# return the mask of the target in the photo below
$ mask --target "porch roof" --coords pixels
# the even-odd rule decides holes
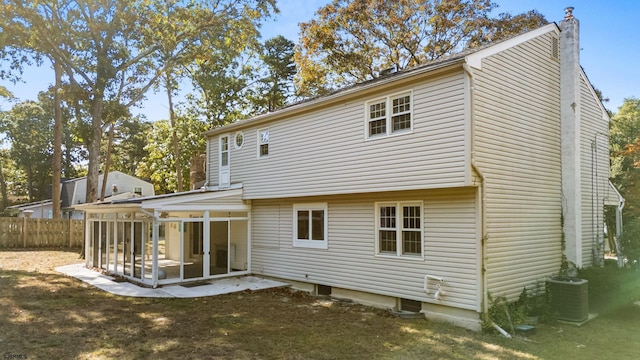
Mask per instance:
[[[151,212],[157,211],[249,211],[251,208],[250,202],[243,199],[243,190],[241,185],[226,189],[217,189],[213,190],[203,189],[178,193],[160,195],[125,199],[116,199],[109,201],[78,205],[76,209],[90,212],[100,212],[139,211]]]

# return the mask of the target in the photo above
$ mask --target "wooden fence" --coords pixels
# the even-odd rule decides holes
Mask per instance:
[[[82,220],[60,219],[56,220],[50,219],[4,218],[0,217],[0,248],[27,248],[50,247],[81,247],[84,241],[85,222]]]

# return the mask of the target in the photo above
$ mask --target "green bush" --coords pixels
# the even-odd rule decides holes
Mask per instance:
[[[624,223],[622,235],[620,239],[623,255],[626,257],[628,265],[638,268],[640,264],[640,219],[633,218],[628,220]]]
[[[640,273],[634,268],[629,267],[619,268],[613,263],[605,263],[604,267],[594,267],[579,269],[578,273],[578,277],[589,281],[588,287],[589,303],[590,312],[605,313],[621,308],[634,302],[640,300]]]
[[[496,324],[507,331],[512,332],[515,326],[521,324],[528,324],[530,317],[535,317],[541,322],[550,322],[555,320],[554,314],[551,305],[548,289],[545,282],[540,282],[528,289],[524,288],[517,301],[508,301],[504,296],[493,298],[490,293],[488,297],[489,305],[488,313],[483,314],[482,323],[483,329],[493,331],[492,323]]]

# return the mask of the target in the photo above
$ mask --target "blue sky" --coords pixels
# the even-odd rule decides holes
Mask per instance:
[[[640,97],[640,67],[638,63],[640,56],[640,0],[570,0],[565,2],[556,0],[494,0],[499,6],[497,12],[521,13],[535,8],[549,20],[559,23],[564,15],[564,7],[575,6],[574,15],[580,22],[581,63],[592,84],[603,92],[604,96],[611,100],[604,105],[615,113],[626,97]],[[328,0],[278,0],[279,14],[274,18],[267,21],[261,30],[265,39],[280,34],[297,43],[299,34],[298,23],[310,20],[318,8],[329,2]],[[25,73],[26,83],[16,85],[0,81],[0,85],[5,86],[21,100],[35,99],[38,92],[47,88],[53,82],[53,73],[48,64],[41,68],[28,69]],[[134,113],[143,113],[151,121],[168,118],[168,112],[165,96],[149,93],[147,101],[143,103],[141,109],[134,109]],[[12,104],[0,102],[0,109],[8,110]]]

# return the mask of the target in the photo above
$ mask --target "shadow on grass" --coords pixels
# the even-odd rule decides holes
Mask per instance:
[[[6,354],[24,354],[32,358],[104,358],[137,359],[143,358],[232,359],[274,358],[283,359],[390,358],[503,358],[530,359],[535,357],[495,342],[495,337],[423,320],[404,320],[391,317],[384,311],[361,306],[321,302],[310,296],[281,289],[245,292],[212,297],[189,299],[159,299],[118,297],[93,288],[75,279],[56,274],[47,274],[23,271],[0,271],[0,305],[4,311],[0,312],[0,326],[3,330],[2,350]]]
[[[341,359],[528,359],[605,358],[611,345],[615,343],[617,358],[632,358],[640,352],[640,343],[635,339],[640,318],[640,307],[631,307],[595,320],[580,328],[558,324],[540,326],[538,332],[527,341],[520,339],[509,340],[496,335],[476,333],[444,324],[433,323],[425,320],[406,320],[392,317],[385,311],[362,306],[322,301],[302,293],[293,293],[286,289],[270,289],[191,299],[164,299],[119,297],[104,292],[75,279],[56,273],[52,268],[78,261],[76,250],[33,250],[13,251],[0,250],[0,355],[24,355],[31,359],[67,359],[80,358],[103,359]]]

